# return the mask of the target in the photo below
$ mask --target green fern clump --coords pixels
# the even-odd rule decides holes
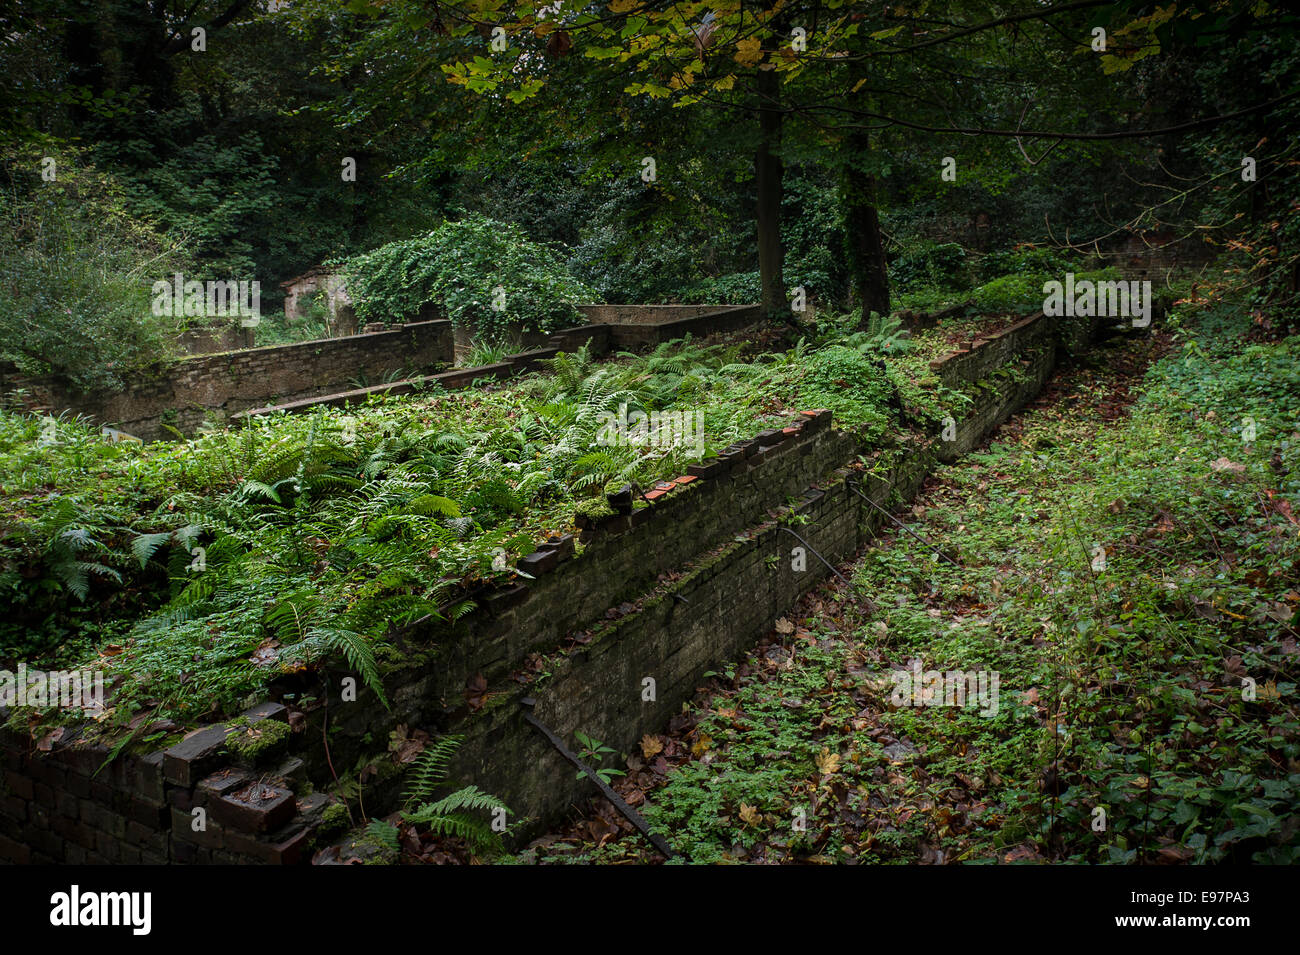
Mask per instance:
[[[404,799],[403,819],[409,824],[427,829],[436,835],[464,838],[476,851],[501,849],[500,834],[480,814],[489,813],[501,820],[510,812],[502,801],[472,785],[465,786],[445,796],[434,798],[436,791],[445,785],[450,760],[463,740],[461,736],[446,736],[429,745],[416,759],[408,772],[410,777]]]
[[[515,578],[518,558],[548,536],[570,530],[576,514],[610,514],[603,490],[675,477],[703,456],[788,420],[796,407],[831,407],[840,421],[884,429],[899,379],[882,373],[883,358],[865,342],[897,339],[897,329],[883,321],[852,343],[816,348],[808,342],[753,363],[741,362],[739,349],[684,339],[597,363],[587,346],[554,356],[544,373],[487,389],[372,398],[363,406],[257,418],[238,430],[143,446],[106,444],[84,423],[0,412],[0,454],[13,521],[0,538],[0,593],[11,594],[8,645],[65,646],[78,661],[95,656],[90,644],[117,643],[128,650],[105,659],[123,714],[143,705],[180,719],[231,711],[286,674],[342,663],[384,701],[385,668],[397,657],[391,635],[419,621],[422,636],[437,640],[473,607],[464,591],[482,581]],[[687,414],[701,423],[701,445],[639,442],[609,430],[611,416],[661,413]],[[923,408],[925,395],[908,389],[903,403]]]

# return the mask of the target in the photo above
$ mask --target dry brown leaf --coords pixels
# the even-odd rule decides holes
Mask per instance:
[[[841,762],[841,757],[836,753],[832,753],[828,748],[823,747],[822,751],[814,758],[819,772],[823,775],[832,775],[840,768]]]

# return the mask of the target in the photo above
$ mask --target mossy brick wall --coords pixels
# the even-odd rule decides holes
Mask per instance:
[[[287,726],[277,735],[258,727],[286,720],[285,707],[270,702],[249,710],[238,722],[207,727],[163,750],[141,754],[128,753],[113,759],[106,745],[81,739],[74,729],[40,749],[35,741],[11,730],[0,730],[0,861],[15,863],[134,864],[197,863],[295,863],[309,858],[324,812],[335,801],[324,793],[312,793],[302,760],[288,755],[281,747],[268,747],[262,755],[231,756],[227,738],[251,731],[288,740]],[[242,794],[254,784],[260,797],[251,805]],[[203,810],[203,826],[197,827],[195,809]]]
[[[250,418],[274,412],[299,413],[321,406],[340,407],[362,403],[373,395],[406,395],[433,384],[449,389],[467,387],[475,380],[504,379],[541,368],[541,363],[562,351],[571,353],[584,346],[595,356],[602,356],[613,350],[640,350],[690,335],[699,337],[746,328],[762,320],[761,309],[755,306],[719,307],[702,307],[702,314],[675,318],[671,313],[659,322],[640,321],[623,325],[593,324],[558,330],[545,336],[527,336],[531,343],[545,342],[547,347],[536,348],[506,356],[502,362],[490,365],[467,367],[415,379],[392,382],[251,408],[233,416],[234,423],[244,423]],[[458,360],[469,352],[469,341],[458,337],[456,345]],[[655,310],[656,306],[618,306],[622,314],[639,309]]]
[[[731,307],[716,304],[674,305],[579,305],[578,309],[590,324],[664,324],[695,317],[727,311]]]
[[[130,384],[125,391],[115,394],[76,394],[48,380],[19,379],[6,383],[6,387],[26,387],[36,402],[57,411],[66,409],[88,415],[147,441],[169,436],[166,424],[188,435],[211,418],[222,420],[232,414],[280,399],[294,400],[341,391],[355,378],[382,379],[399,368],[414,372],[452,361],[452,332],[448,321],[430,321],[411,324],[385,332],[189,357],[160,369],[152,376]]]
[[[361,699],[357,705],[336,708],[329,716],[331,752],[336,765],[354,760],[364,749],[363,740],[386,737],[389,723],[448,726],[465,714],[467,684],[479,675],[491,685],[510,680],[531,653],[548,653],[616,608],[635,600],[654,587],[660,576],[676,571],[705,549],[723,543],[763,519],[767,510],[803,493],[811,481],[825,476],[850,456],[855,444],[849,437],[826,427],[830,417],[823,415],[779,442],[771,436],[765,453],[759,438],[747,443],[724,475],[695,480],[628,517],[612,516],[583,534],[587,539],[580,559],[561,560],[533,580],[476,592],[477,608],[451,628],[430,625],[404,636],[403,664],[385,681],[393,712]]]
[[[939,459],[972,446],[1042,386],[1055,360],[1050,325],[1030,320],[936,369],[946,382],[982,384],[976,405],[958,427],[958,442],[911,436],[892,449],[865,448],[817,415],[796,431],[766,434],[731,451],[722,461],[693,467],[695,478],[636,516],[612,518],[584,532],[590,538],[578,559],[556,559],[532,582],[475,594],[478,609],[449,632],[411,632],[399,637],[404,664],[386,675],[387,710],[365,689],[354,704],[336,701],[339,672],[330,673],[331,703],[306,711],[271,764],[243,765],[228,753],[229,724],[206,727],[162,752],[123,755],[95,776],[107,756],[102,746],[81,746],[72,733],[44,753],[20,733],[0,733],[4,772],[0,785],[0,859],[15,861],[295,862],[309,858],[329,798],[313,791],[365,753],[382,759],[389,731],[397,724],[465,734],[452,775],[500,794],[522,818],[511,830],[516,836],[536,831],[593,791],[523,718],[522,698],[536,698],[536,716],[569,741],[579,729],[625,752],[646,732],[657,732],[701,681],[705,671],[741,654],[828,571],[809,549],[805,570],[793,569],[791,547],[803,546],[777,524],[781,512],[790,507],[808,519],[789,527],[834,564],[852,558],[884,518],[848,486],[860,486],[876,504],[894,506],[911,498]],[[282,793],[272,818],[228,803],[250,772]],[[366,791],[367,807],[374,815],[392,808],[401,779],[394,772]],[[285,720],[285,708],[272,701],[252,713],[258,719]],[[866,475],[843,467],[863,452],[876,463]],[[194,833],[192,809],[210,807],[207,831]],[[465,683],[480,674],[488,686],[470,702]],[[655,700],[643,700],[643,678],[655,679]],[[329,755],[322,746],[328,721]],[[524,667],[530,653],[539,668]]]

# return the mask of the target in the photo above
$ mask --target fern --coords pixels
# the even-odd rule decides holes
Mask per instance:
[[[391,823],[381,820],[371,820],[366,829],[366,835],[373,841],[382,847],[395,852],[399,850],[399,830]]]
[[[499,835],[487,823],[471,814],[485,812],[508,814],[509,810],[501,800],[469,784],[439,799],[432,799],[434,792],[445,783],[450,760],[463,740],[462,736],[446,736],[429,745],[414,762],[409,770],[410,778],[406,792],[403,819],[412,825],[425,826],[434,834],[464,838],[477,850],[500,845]]]
[[[428,800],[445,779],[450,761],[456,750],[463,741],[463,735],[448,735],[439,739],[425,748],[415,760],[408,771],[409,780],[404,796],[406,807],[410,808],[416,804]]]

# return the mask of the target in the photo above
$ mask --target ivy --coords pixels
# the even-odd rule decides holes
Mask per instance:
[[[495,343],[505,340],[515,331],[545,332],[583,322],[575,303],[599,301],[599,295],[571,275],[557,249],[530,240],[520,227],[475,213],[457,221],[449,221],[424,236],[393,242],[347,261],[345,268],[357,315],[365,322],[397,323],[417,314],[424,304],[441,303],[453,324],[475,330],[479,336]]]

